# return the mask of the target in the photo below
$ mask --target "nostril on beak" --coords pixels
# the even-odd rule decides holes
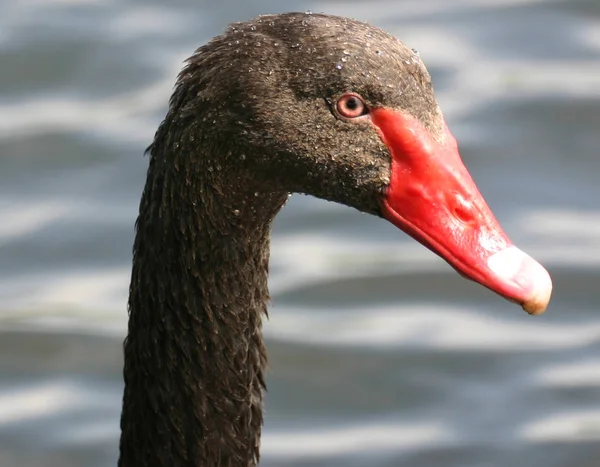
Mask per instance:
[[[460,195],[456,194],[455,202],[454,204],[453,213],[456,218],[462,222],[466,224],[472,224],[476,221],[472,213],[473,209],[471,203]]]

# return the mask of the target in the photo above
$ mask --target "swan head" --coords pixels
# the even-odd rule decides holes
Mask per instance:
[[[539,263],[514,246],[490,210],[463,163],[457,145],[436,101],[430,76],[418,53],[382,30],[357,21],[327,15],[292,13],[260,17],[250,22],[232,24],[227,31],[196,51],[181,73],[171,104],[172,119],[184,123],[186,141],[193,146],[210,145],[218,160],[206,155],[193,162],[199,166],[220,167],[219,174],[209,178],[221,191],[234,190],[237,197],[253,205],[249,216],[258,216],[256,206],[269,201],[271,193],[303,193],[351,206],[361,211],[383,217],[446,260],[460,274],[521,305],[528,313],[539,314],[547,308],[553,286],[549,275]]]

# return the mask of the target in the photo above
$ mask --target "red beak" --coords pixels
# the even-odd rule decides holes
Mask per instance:
[[[550,299],[552,284],[549,274],[540,264],[513,245],[490,210],[460,158],[456,141],[447,128],[441,142],[435,140],[424,126],[414,117],[385,108],[378,108],[371,111],[371,119],[384,143],[388,146],[392,157],[390,184],[383,201],[383,214],[388,220],[440,256],[464,276],[479,283],[506,298],[522,305],[523,309],[532,315],[544,312]]]

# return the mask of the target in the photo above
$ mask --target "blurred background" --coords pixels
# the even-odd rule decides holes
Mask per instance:
[[[545,316],[535,318],[454,273],[445,263],[387,223],[338,205],[295,195],[276,220],[272,241],[271,318],[265,325],[271,361],[262,462],[264,467],[401,466],[456,467],[597,467],[600,463],[600,5],[597,0],[442,0],[220,1],[12,0],[0,2],[0,466],[108,467],[116,464],[122,387],[121,364],[134,223],[147,165],[143,153],[164,113],[181,61],[232,21],[248,19],[262,13],[313,10],[355,17],[383,27],[420,52],[433,75],[440,104],[461,148],[462,156],[487,200],[513,241],[548,266],[555,283],[554,298]]]

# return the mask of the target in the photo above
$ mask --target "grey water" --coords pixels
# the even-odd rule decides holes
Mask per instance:
[[[600,5],[597,0],[479,0],[269,1],[246,2],[97,0],[10,0],[0,3],[0,467],[104,467],[116,464],[122,386],[121,369],[133,227],[148,160],[142,155],[165,111],[174,80],[183,60],[232,21],[248,19],[262,13],[313,10],[355,17],[385,28],[418,51],[432,73],[440,106],[460,145],[462,156],[487,200],[513,241],[547,266],[554,279],[555,294],[547,314],[535,318],[454,273],[443,261],[380,219],[308,197],[294,196],[276,220],[273,233],[270,320],[264,324],[271,358],[262,451],[264,467],[401,466],[456,467],[595,467],[600,465]]]

